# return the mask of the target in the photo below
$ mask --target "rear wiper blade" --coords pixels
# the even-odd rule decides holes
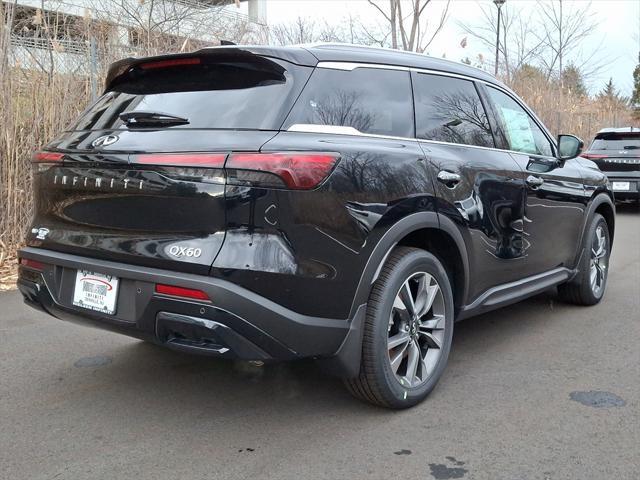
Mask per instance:
[[[138,111],[131,111],[119,114],[119,118],[125,122],[127,126],[146,125],[173,125],[190,124],[189,120],[186,118],[162,112]]]

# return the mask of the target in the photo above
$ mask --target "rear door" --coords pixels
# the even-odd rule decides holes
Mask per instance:
[[[501,90],[487,85],[486,91],[494,110],[499,126],[499,134],[514,159],[524,172],[526,185],[525,217],[524,230],[526,241],[527,260],[523,267],[523,273],[531,275],[547,271],[557,267],[572,267],[579,247],[584,217],[586,197],[579,160],[573,159],[558,164],[555,157],[555,148],[548,136],[534,118],[511,96]]]
[[[416,133],[437,181],[438,211],[456,223],[466,240],[469,256],[472,282],[469,293],[472,299],[493,286],[512,281],[522,277],[521,268],[525,252],[523,240],[523,213],[524,185],[520,167],[507,152],[497,150],[489,118],[474,82],[459,78],[414,72],[413,79],[416,115]]]
[[[275,135],[310,73],[310,68],[237,50],[220,53],[205,53],[197,56],[136,62],[113,79],[107,92],[82,114],[76,124],[47,146],[47,150],[60,152],[63,157],[38,155],[34,176],[36,199],[35,215],[28,239],[30,245],[99,258],[206,274],[222,245],[226,233],[225,178],[224,164],[230,152],[256,151]]]

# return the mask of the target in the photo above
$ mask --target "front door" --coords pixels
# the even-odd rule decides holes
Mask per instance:
[[[560,162],[555,159],[555,147],[533,117],[513,98],[502,91],[487,85],[486,91],[500,127],[500,132],[512,156],[522,169],[526,186],[526,193],[524,226],[527,274],[541,273],[557,267],[573,267],[580,242],[585,206],[585,191],[577,159]]]

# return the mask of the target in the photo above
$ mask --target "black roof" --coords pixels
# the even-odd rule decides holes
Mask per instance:
[[[299,47],[309,51],[320,61],[354,62],[360,63],[383,64],[448,72],[480,79],[492,83],[500,83],[495,77],[480,69],[456,62],[417,53],[383,48],[370,47],[346,44],[317,44],[307,46],[303,45]]]
[[[108,87],[113,79],[134,65],[152,60],[188,57],[205,54],[241,55],[246,54],[254,54],[269,57],[279,58],[299,65],[314,66],[321,62],[346,62],[389,65],[438,71],[462,75],[482,80],[491,83],[502,85],[495,77],[482,70],[460,63],[416,53],[384,48],[379,48],[345,44],[315,44],[305,45],[280,47],[268,46],[230,46],[208,47],[196,52],[166,55],[142,58],[127,58],[114,63],[110,66],[105,84]]]

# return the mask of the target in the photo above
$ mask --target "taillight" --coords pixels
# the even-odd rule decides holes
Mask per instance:
[[[204,292],[200,290],[181,287],[169,285],[161,284],[156,284],[155,288],[155,292],[159,294],[172,296],[205,301],[210,301],[209,296]]]
[[[593,160],[603,159],[608,157],[608,155],[597,154],[583,153],[582,152],[581,157],[588,159]]]
[[[235,153],[231,154],[225,165],[230,183],[249,184],[270,187],[284,187],[297,190],[306,190],[315,188],[330,174],[338,159],[338,153],[295,153]]]
[[[33,154],[32,158],[32,162],[37,163],[48,163],[59,162],[63,160],[64,154],[62,153],[56,152],[38,151]]]
[[[196,57],[191,58],[171,59],[147,62],[140,65],[140,68],[147,70],[150,69],[156,69],[172,67],[178,66],[193,65],[197,65],[201,63],[201,59]]]
[[[143,154],[134,156],[133,163],[151,165],[182,167],[213,168],[223,168],[226,157],[226,154],[209,153],[161,154]]]
[[[46,264],[43,263],[35,260],[24,258],[20,258],[19,263],[22,266],[33,270],[42,271],[45,269]]]

